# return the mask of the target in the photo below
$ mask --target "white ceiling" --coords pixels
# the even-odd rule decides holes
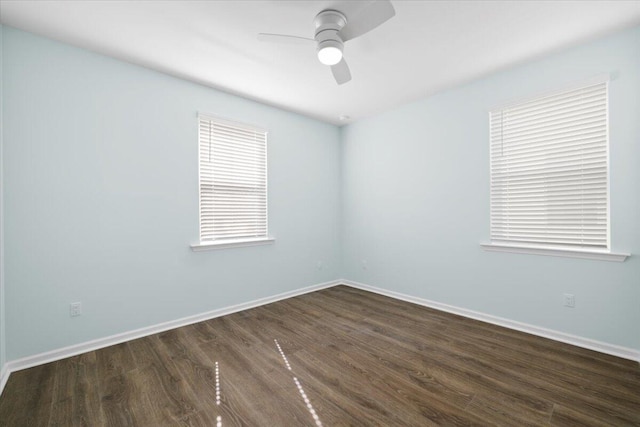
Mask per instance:
[[[329,68],[318,63],[313,46],[265,43],[257,40],[257,32],[280,33],[313,37],[313,19],[319,11],[329,8],[343,11],[349,17],[366,5],[365,1],[24,1],[1,0],[0,7],[2,23],[263,102],[339,125],[360,119],[514,65],[625,28],[640,24],[640,1],[393,1],[397,16],[370,32],[345,44],[345,54],[354,80],[341,86],[336,85]],[[351,117],[344,122],[338,118],[344,115]]]

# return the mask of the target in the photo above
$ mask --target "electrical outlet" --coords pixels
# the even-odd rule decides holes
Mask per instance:
[[[575,306],[575,296],[572,294],[564,294],[564,306],[571,308],[574,308]]]
[[[73,302],[75,303],[70,303],[70,309],[69,307],[70,312],[69,312],[71,317],[81,316],[82,312],[82,306],[81,302]]]
[[[324,266],[324,265],[323,261],[319,260],[318,259],[316,266],[318,271],[319,270],[323,270]]]
[[[367,260],[363,260],[362,259],[361,264],[363,270],[367,270],[368,268],[368,264]]]

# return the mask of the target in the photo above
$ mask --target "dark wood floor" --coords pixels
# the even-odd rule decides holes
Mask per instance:
[[[0,401],[0,425],[5,426],[321,426],[426,426],[430,425],[581,426],[640,426],[640,366],[636,363],[345,287],[339,286],[62,360],[12,374]]]

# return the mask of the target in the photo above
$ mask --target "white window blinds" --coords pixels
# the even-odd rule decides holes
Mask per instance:
[[[231,122],[199,114],[199,184],[200,216],[200,243],[210,243],[214,241],[259,238],[267,238],[267,176],[266,153],[267,132],[247,125]]]
[[[491,242],[549,247],[609,250],[608,173],[608,127],[607,108],[608,104],[607,81],[575,89],[559,92],[490,112],[490,153],[491,171],[490,194]]]

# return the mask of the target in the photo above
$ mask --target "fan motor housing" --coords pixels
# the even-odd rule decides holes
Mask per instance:
[[[314,22],[316,28],[315,33],[315,39],[318,43],[318,49],[326,42],[332,41],[331,45],[339,44],[342,47],[343,42],[338,33],[346,24],[347,20],[344,14],[334,10],[323,10],[315,17]]]

